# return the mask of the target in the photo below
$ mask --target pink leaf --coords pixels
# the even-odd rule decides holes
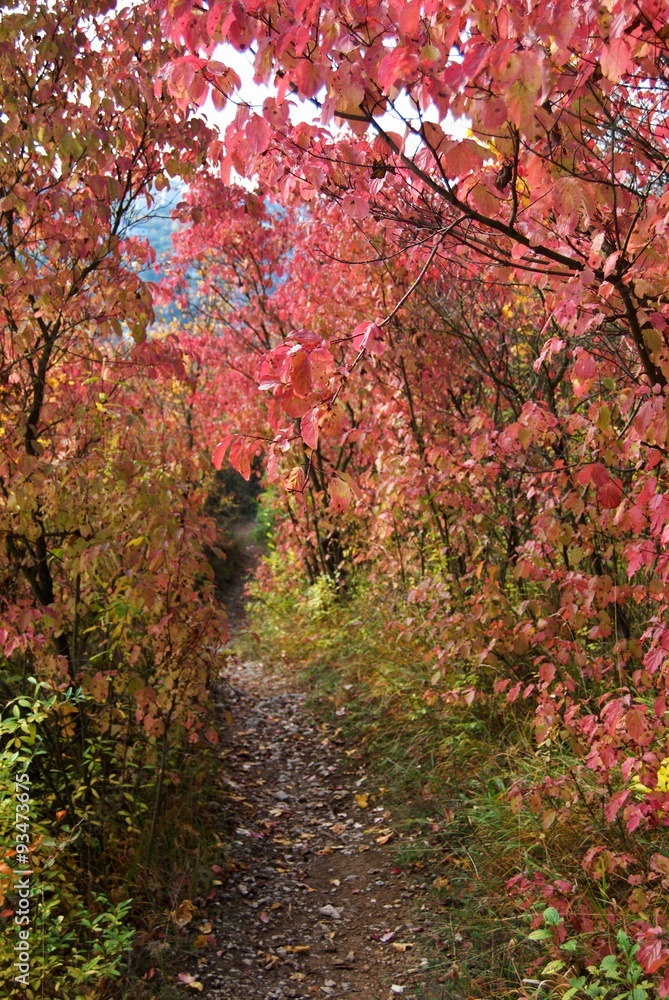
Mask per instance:
[[[386,349],[386,346],[383,340],[383,332],[375,323],[369,322],[362,322],[356,327],[353,334],[353,345],[356,350],[360,350],[365,349],[379,356],[383,354]]]
[[[611,40],[609,45],[604,45],[600,59],[600,67],[603,75],[609,80],[614,83],[619,82],[621,78],[627,71],[630,65],[631,53],[631,49],[629,45],[622,36]]]
[[[369,215],[369,205],[367,199],[359,195],[346,195],[342,201],[342,207],[345,213],[352,218],[361,221]]]
[[[270,139],[270,126],[261,116],[254,114],[251,117],[246,127],[245,133],[250,149],[255,153],[260,154],[266,151],[269,145]]]
[[[606,820],[609,822],[613,822],[619,811],[629,796],[629,790],[626,789],[615,794],[612,798],[606,805],[604,811]]]

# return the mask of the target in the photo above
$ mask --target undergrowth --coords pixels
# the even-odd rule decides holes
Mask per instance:
[[[639,913],[621,908],[621,874],[583,870],[583,850],[599,842],[620,850],[619,828],[605,828],[590,805],[594,790],[580,772],[569,792],[570,810],[519,807],[516,788],[538,786],[546,776],[575,773],[576,759],[568,740],[536,746],[527,710],[494,701],[445,703],[432,692],[430,655],[417,634],[402,627],[411,611],[397,588],[373,586],[363,577],[348,581],[345,593],[323,578],[310,586],[300,582],[295,568],[270,557],[252,590],[249,633],[241,640],[253,656],[305,675],[320,712],[326,712],[350,739],[364,745],[371,769],[396,815],[398,863],[416,873],[429,890],[436,922],[430,935],[432,958],[418,991],[425,998],[616,997],[642,1000],[656,993],[643,977],[625,928]],[[562,894],[579,890],[566,929]],[[615,924],[609,916],[612,907],[620,913]]]

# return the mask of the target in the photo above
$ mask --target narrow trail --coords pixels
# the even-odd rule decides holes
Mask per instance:
[[[220,874],[221,887],[212,907],[216,936],[224,948],[216,960],[202,958],[198,972],[206,997],[229,1000],[364,995],[369,998],[416,997],[415,985],[425,971],[418,942],[431,921],[420,909],[420,896],[425,884],[416,885],[394,862],[396,836],[390,814],[368,783],[359,749],[344,746],[335,729],[312,718],[305,705],[305,696],[285,678],[267,673],[260,664],[237,662],[227,677],[233,688],[227,708],[235,719],[222,752],[225,771],[224,782],[237,823],[233,831],[231,870]]]
[[[262,1000],[288,998],[365,996],[369,1000],[388,1000],[401,995],[407,1000],[439,994],[424,992],[427,960],[421,957],[420,940],[432,924],[421,896],[427,886],[395,865],[396,847],[401,837],[376,785],[368,777],[361,748],[344,744],[338,728],[313,717],[294,678],[270,672],[261,664],[232,658],[224,675],[226,696],[219,708],[226,719],[221,754],[227,809],[221,823],[230,852],[226,871],[217,872],[218,891],[204,911],[218,945],[215,953],[204,951],[193,971],[204,990],[199,994],[212,1000]],[[242,582],[231,594],[230,615],[234,632],[243,626]],[[248,546],[248,531],[243,568],[250,573],[258,553]]]

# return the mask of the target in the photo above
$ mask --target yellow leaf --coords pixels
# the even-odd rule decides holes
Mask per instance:
[[[126,543],[126,548],[136,547],[141,545],[145,543],[147,539],[145,535],[139,535]]]
[[[193,942],[193,946],[198,949],[206,948],[208,943],[207,938],[205,934],[200,934],[196,936]]]
[[[368,808],[369,802],[369,797],[367,793],[359,793],[355,795],[355,800],[357,804],[360,809],[364,809]]]
[[[518,430],[518,438],[523,448],[526,449],[532,438],[532,431],[529,427],[521,425]]]
[[[548,810],[543,813],[542,820],[542,826],[544,830],[548,830],[552,825],[556,819],[557,813],[555,810]]]
[[[394,836],[394,832],[390,830],[390,832],[382,835],[376,838],[376,843],[380,845],[384,845]]]

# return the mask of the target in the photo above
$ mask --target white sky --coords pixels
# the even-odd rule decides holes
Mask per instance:
[[[215,58],[236,71],[241,80],[241,88],[239,94],[240,99],[260,113],[265,98],[273,93],[273,88],[254,83],[253,53],[249,51],[242,53],[229,44],[224,44],[215,51]],[[397,102],[399,114],[387,113],[379,118],[379,122],[386,130],[404,133],[405,124],[401,116],[413,121],[414,125],[418,126],[419,122],[416,112],[408,98],[402,95]],[[212,127],[216,127],[222,134],[235,115],[238,104],[230,99],[221,113],[215,109],[209,97],[199,113]],[[290,116],[293,122],[315,122],[318,116],[318,109],[308,101],[300,101],[293,95],[289,99],[294,109]],[[441,124],[445,132],[456,138],[464,138],[469,124],[465,120],[457,121],[450,116]],[[424,121],[438,122],[438,115],[435,108],[431,107],[422,116]],[[407,149],[409,155],[413,154],[418,143],[415,139],[415,144],[410,142]]]

